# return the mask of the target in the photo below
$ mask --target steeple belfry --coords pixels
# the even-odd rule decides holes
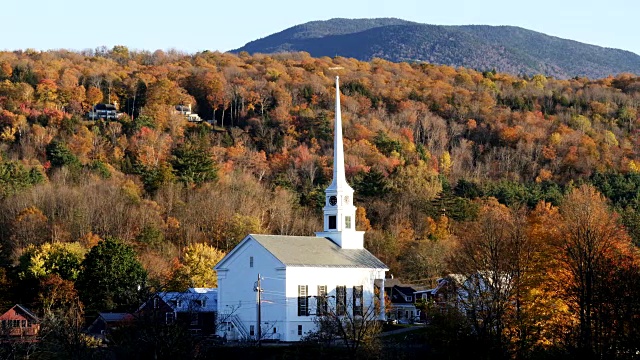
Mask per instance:
[[[353,190],[346,181],[344,161],[344,155],[340,101],[339,77],[336,77],[336,100],[334,130],[334,151],[333,178],[331,183],[325,191],[325,205],[323,209],[324,217],[324,231],[315,233],[318,236],[329,238],[344,249],[363,249],[364,232],[355,230],[355,216],[356,208],[353,204]]]

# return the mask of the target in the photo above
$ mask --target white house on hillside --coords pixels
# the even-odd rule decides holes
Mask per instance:
[[[339,85],[336,77],[336,101],[334,143],[334,165],[332,182],[325,192],[324,229],[313,236],[290,236],[250,234],[215,266],[218,276],[218,312],[220,321],[219,334],[230,340],[239,339],[272,339],[286,341],[298,341],[307,333],[317,328],[314,318],[329,310],[339,314],[347,312],[358,317],[375,308],[373,304],[378,303],[376,318],[384,320],[384,280],[388,267],[363,247],[364,232],[356,230],[355,218],[356,208],[353,204],[353,190],[345,180]]]
[[[202,118],[196,113],[192,112],[191,104],[187,104],[189,105],[176,105],[175,108],[175,112],[184,116],[187,121],[192,122],[201,122]]]

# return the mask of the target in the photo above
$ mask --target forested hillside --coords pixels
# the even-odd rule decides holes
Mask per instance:
[[[337,55],[367,61],[377,58],[393,61],[424,62],[484,70],[496,69],[501,72],[532,75],[541,74],[558,78],[569,78],[579,76],[599,78],[626,72],[640,74],[640,55],[627,51],[596,46],[560,38],[513,26],[489,26],[483,25],[449,26],[422,24],[389,18],[390,19],[335,19],[305,23],[248,43],[234,52],[246,51],[251,54],[305,51],[316,57]]]
[[[390,272],[410,282],[432,286],[438,277],[453,272],[464,274],[486,271],[519,280],[506,297],[496,299],[500,317],[483,320],[500,322],[479,335],[496,342],[496,348],[521,353],[560,346],[594,349],[602,354],[635,348],[640,331],[637,316],[640,303],[640,262],[635,244],[640,243],[640,78],[627,74],[595,80],[583,78],[560,80],[539,75],[524,78],[498,73],[424,64],[392,63],[378,58],[368,63],[340,57],[313,58],[306,53],[252,56],[215,53],[133,52],[121,46],[82,53],[63,51],[0,52],[0,241],[3,291],[0,300],[3,308],[18,301],[42,312],[71,301],[50,288],[76,289],[87,310],[124,310],[136,304],[135,286],[150,290],[216,285],[211,266],[249,233],[308,235],[320,230],[325,187],[331,182],[334,76],[340,75],[347,176],[356,192],[357,226],[364,231],[367,248],[392,268]],[[111,251],[123,265],[117,271],[135,275],[122,291],[102,294],[94,270]],[[86,120],[85,115],[95,103],[116,103],[125,114],[117,120]],[[189,104],[210,123],[190,123],[174,111],[176,104]],[[583,225],[594,235],[584,240]]]

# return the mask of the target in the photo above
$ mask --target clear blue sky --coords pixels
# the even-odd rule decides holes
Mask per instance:
[[[191,52],[206,50],[225,51],[240,47],[248,42],[305,22],[339,17],[352,18],[394,17],[422,23],[445,25],[483,24],[494,25],[514,25],[560,37],[597,45],[627,50],[640,54],[640,27],[638,22],[640,11],[640,0],[547,0],[529,1],[507,0],[331,0],[318,1],[208,0],[157,1],[141,0],[115,0],[103,1],[81,0],[2,0],[0,50],[10,50],[32,48],[41,50],[62,48],[80,50],[102,46],[124,45],[137,50],[175,49]]]

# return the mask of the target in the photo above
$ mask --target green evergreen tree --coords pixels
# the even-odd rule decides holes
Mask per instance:
[[[177,147],[174,151],[171,163],[179,180],[187,184],[192,184],[199,185],[206,182],[217,180],[217,172],[213,160],[206,150],[187,144]]]
[[[55,140],[53,140],[47,145],[46,150],[47,159],[50,161],[51,165],[55,167],[70,166],[79,166],[80,164],[78,159],[68,148],[65,143]]]

